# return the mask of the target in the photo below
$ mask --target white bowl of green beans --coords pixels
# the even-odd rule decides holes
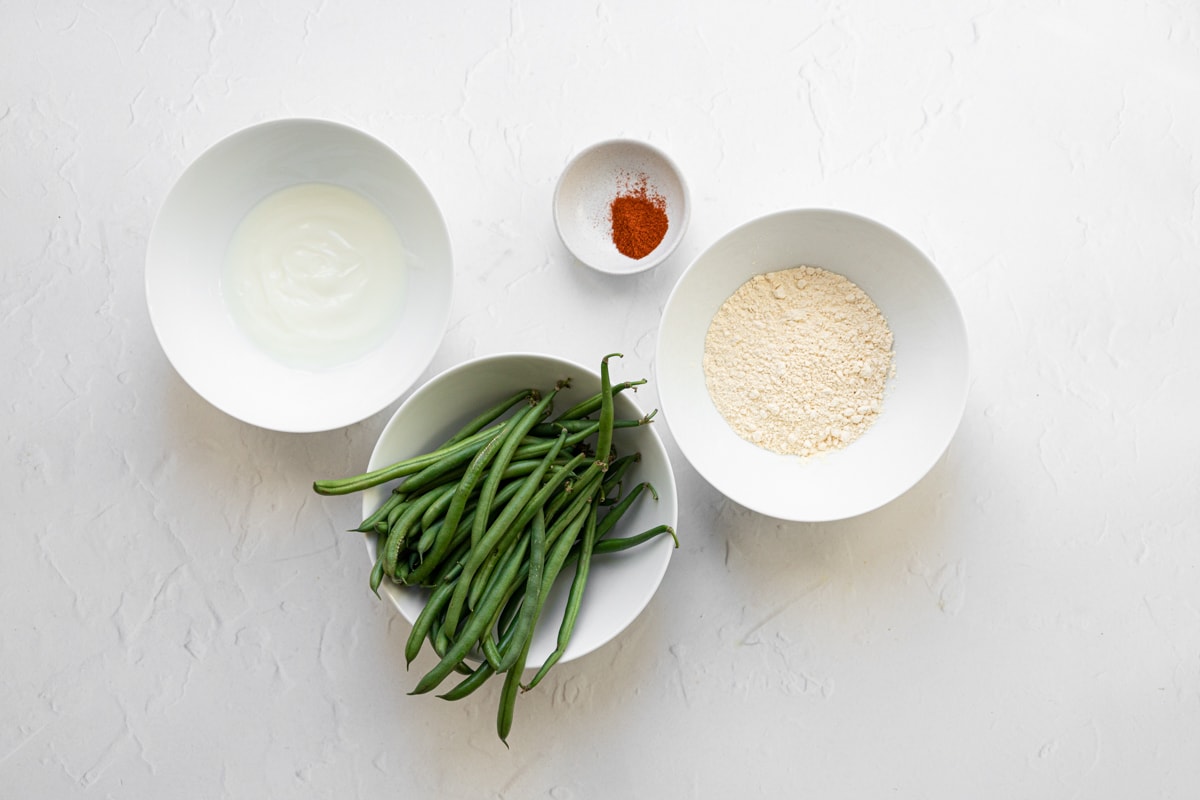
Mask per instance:
[[[415,391],[385,425],[363,475],[316,483],[319,494],[362,492],[362,525],[371,566],[369,586],[393,605],[412,626],[406,649],[407,661],[433,658],[413,693],[436,690],[453,700],[467,695],[488,678],[504,672],[509,713],[518,687],[532,689],[553,666],[584,656],[616,637],[642,612],[658,588],[676,544],[677,500],[673,468],[653,422],[655,414],[642,409],[633,397],[646,378],[628,375],[619,353],[597,359],[598,369],[548,355],[520,353],[480,357],[445,371]]]

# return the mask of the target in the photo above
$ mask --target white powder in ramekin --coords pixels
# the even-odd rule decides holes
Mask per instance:
[[[703,366],[708,390],[719,412],[740,437],[776,453],[806,456],[842,448],[863,434],[880,415],[887,381],[894,373],[891,330],[879,309],[863,290],[843,276],[819,268],[805,266],[756,275],[725,301],[712,320],[705,339]]]

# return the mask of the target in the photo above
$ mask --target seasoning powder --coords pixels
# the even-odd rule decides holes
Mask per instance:
[[[891,332],[882,313],[865,292],[845,277],[819,268],[804,266],[754,276],[729,297],[714,316],[706,335],[703,365],[708,390],[718,410],[740,437],[777,453],[805,456],[842,448],[862,435],[878,417],[883,403],[886,382],[894,373]]]
[[[623,176],[617,193],[610,203],[610,217],[612,240],[618,251],[629,258],[640,260],[657,248],[667,233],[669,226],[665,198],[650,186],[648,176],[640,174]]]

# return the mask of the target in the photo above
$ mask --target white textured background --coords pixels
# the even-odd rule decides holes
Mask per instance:
[[[1200,390],[1200,8],[1193,2],[996,1],[467,3],[318,2],[84,3],[7,0],[0,8],[0,789],[2,798],[727,798],[1192,798],[1200,796],[1200,426],[1192,413]],[[619,641],[557,670],[519,703],[509,751],[494,738],[495,685],[459,705],[406,694],[418,676],[401,665],[407,625],[369,593],[354,500],[317,498],[310,481],[359,471],[391,410],[337,433],[289,436],[251,428],[215,411],[183,385],[157,346],[145,307],[141,269],[153,215],[185,165],[222,137],[257,121],[309,115],[355,124],[395,147],[424,176],[445,212],[456,254],[458,287],[447,337],[427,375],[479,354],[530,348],[585,361],[622,348],[627,371],[652,376],[657,317],[680,271],[733,225],[787,206],[833,206],[869,215],[902,232],[936,260],[960,299],[971,335],[973,377],[965,421],[943,460],[908,494],[870,515],[830,525],[782,524],[727,503],[685,464],[663,426],[680,477],[682,544],[653,603]],[[644,138],[674,155],[690,179],[695,213],[682,249],[651,275],[608,279],[573,265],[553,232],[549,202],[558,170],[576,150],[611,135]]]

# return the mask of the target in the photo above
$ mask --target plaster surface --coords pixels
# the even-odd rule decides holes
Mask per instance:
[[[882,798],[1182,798],[1200,796],[1200,425],[1190,417],[1200,386],[1200,7],[1190,2],[662,2],[407,4],[377,2],[47,3],[5,2],[0,48],[0,790],[3,798]],[[451,326],[425,378],[476,355],[530,349],[586,362],[622,349],[626,371],[652,376],[658,318],[674,282],[693,257],[735,225],[782,208],[820,206],[860,212],[901,232],[937,262],[961,303],[971,340],[972,378],[965,418],[945,455],[920,484],[864,517],[824,524],[779,523],[728,502],[691,470],[662,425],[679,481],[681,546],[649,607],[621,637],[585,658],[560,666],[520,701],[508,750],[493,733],[499,683],[458,704],[408,694],[431,655],[404,672],[405,621],[370,593],[355,501],[313,495],[311,480],[359,472],[394,406],[344,430],[296,436],[249,427],[206,404],[177,376],[156,342],[144,301],[143,258],[156,211],[185,166],[224,136],[264,119],[317,116],[357,126],[396,148],[424,177],[445,213],[457,265]],[[624,278],[590,272],[573,261],[554,233],[550,202],[557,174],[576,151],[607,137],[642,138],[669,153],[685,172],[693,197],[692,225],[679,249],[656,270]],[[638,398],[654,408],[653,381]]]

